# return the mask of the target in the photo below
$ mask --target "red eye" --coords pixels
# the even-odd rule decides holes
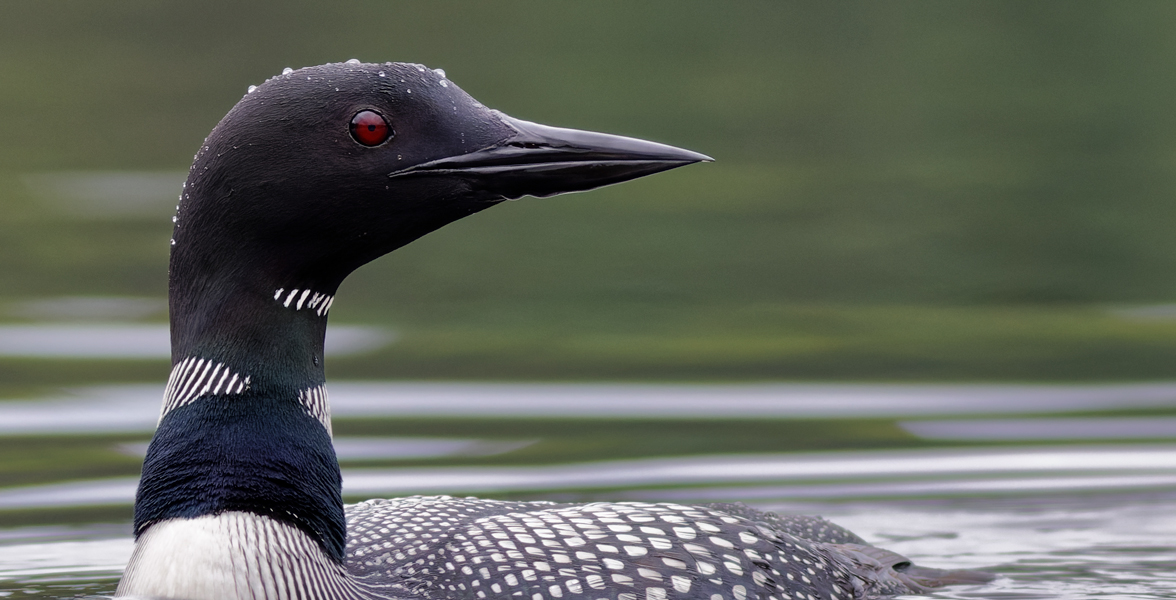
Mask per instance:
[[[377,146],[388,140],[392,135],[392,129],[383,116],[371,110],[363,110],[356,114],[350,122],[350,131],[353,138],[359,143],[365,146]]]

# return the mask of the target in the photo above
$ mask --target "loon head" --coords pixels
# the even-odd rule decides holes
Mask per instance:
[[[234,352],[254,357],[273,353],[271,313],[281,314],[273,300],[303,313],[302,337],[285,346],[321,345],[325,314],[341,281],[358,267],[444,225],[508,199],[582,191],[709,159],[702,154],[633,138],[545,126],[513,118],[482,105],[437,71],[410,63],[363,64],[351,61],[288,71],[251,89],[211,132],[194,159],[177,211],[170,269],[173,362],[195,354]],[[317,363],[319,356],[293,351],[272,357],[279,363]]]
[[[172,567],[194,564],[198,524],[218,515],[253,515],[306,536],[328,563],[341,564],[346,536],[339,469],[331,444],[322,355],[327,318],[340,282],[354,269],[449,223],[509,199],[586,190],[709,159],[694,152],[630,138],[540,125],[516,119],[485,107],[436,71],[412,64],[347,62],[287,71],[253,88],[216,126],[197,153],[181,195],[172,242],[169,288],[173,365],[158,426],[145,460],[135,511],[136,553],[119,593],[167,596],[211,580],[200,569]],[[235,558],[227,557],[204,571],[228,568]],[[170,572],[168,581],[144,573]]]
[[[252,89],[213,130],[197,154],[178,207],[172,263],[173,310],[184,315],[194,302],[207,302],[223,282],[210,282],[225,273],[251,277],[269,293],[295,289],[331,296],[345,276],[359,266],[444,225],[508,199],[582,191],[709,159],[698,153],[632,138],[545,126],[516,119],[482,105],[439,72],[409,63],[363,64],[353,61],[288,71]],[[196,290],[181,289],[186,282],[205,284]],[[185,354],[183,334],[175,350]]]

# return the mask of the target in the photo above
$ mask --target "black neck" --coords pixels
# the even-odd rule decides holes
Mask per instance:
[[[327,428],[307,411],[303,401],[307,390],[323,384],[323,348],[327,318],[323,306],[338,284],[308,281],[294,273],[276,274],[265,270],[274,263],[249,256],[243,246],[226,246],[190,238],[178,239],[172,253],[170,295],[173,365],[193,357],[223,365],[250,384],[233,394],[207,392],[165,413],[148,450],[136,503],[135,527],[137,535],[155,522],[172,518],[190,518],[230,511],[246,511],[294,524],[320,542],[325,552],[341,563],[345,538],[340,473]]]
[[[135,507],[135,529],[136,537],[156,522],[176,518],[192,518],[232,511],[244,511],[284,521],[304,531],[319,543],[327,555],[342,564],[346,531],[341,494],[341,478],[329,435],[321,424],[302,410],[295,398],[273,397],[255,388],[241,395],[208,397],[170,411],[160,423],[146,456]]]
[[[244,372],[255,373],[254,381],[296,390],[323,383],[323,350],[327,320],[326,311],[322,310],[327,298],[333,296],[335,286],[324,289],[312,282],[242,274],[239,278],[211,279],[194,273],[186,275],[174,259],[170,297],[172,357],[173,365],[192,355],[224,362]]]

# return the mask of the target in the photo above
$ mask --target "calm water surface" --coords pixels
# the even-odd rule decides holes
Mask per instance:
[[[1109,494],[1080,497],[1040,497],[1009,499],[920,500],[897,502],[814,503],[758,506],[784,512],[821,513],[869,539],[930,566],[986,568],[1000,575],[997,580],[987,585],[950,587],[928,597],[943,599],[1121,599],[1170,598],[1176,595],[1176,519],[1171,509],[1176,503],[1176,495]],[[128,525],[95,525],[76,527],[45,527],[0,531],[0,596],[12,598],[106,598],[112,593],[132,546]]]
[[[1166,434],[1176,386],[923,388],[820,386],[781,387],[661,388],[351,385],[336,386],[338,424],[424,410],[441,423],[474,407],[492,407],[510,417],[585,418],[583,406],[612,406],[618,418],[655,416],[681,407],[694,393],[698,419],[712,425],[715,406],[769,419],[825,419],[839,424],[846,414],[879,414],[873,426],[905,434],[905,447],[798,452],[723,454],[724,447],[713,447],[709,456],[636,455],[605,460],[590,449],[560,461],[510,458],[540,449],[561,450],[556,440],[536,429],[530,439],[493,438],[496,420],[456,437],[399,437],[389,432],[337,438],[348,499],[439,493],[561,500],[739,501],[783,513],[820,514],[924,565],[945,568],[985,568],[999,576],[991,584],[946,588],[929,597],[944,599],[1107,599],[1176,598],[1176,444]],[[86,509],[98,506],[130,506],[136,477],[118,469],[96,476],[106,465],[136,466],[158,409],[157,390],[144,387],[82,389],[69,397],[0,402],[0,463],[13,483],[0,489],[0,510]],[[129,522],[0,529],[0,598],[101,598],[110,596],[133,547]],[[63,461],[93,460],[87,470],[19,485],[20,469],[45,469],[28,460],[28,444],[47,439],[59,446],[90,438]],[[982,396],[985,419],[959,415],[957,399],[966,394]],[[1124,418],[1095,412],[1130,406],[1156,414]],[[647,435],[671,441],[675,421],[662,419]],[[1113,421],[1120,432],[1108,444],[1101,420]],[[1017,444],[982,445],[994,431]],[[387,407],[371,398],[399,398],[401,404]],[[1053,434],[1062,429],[1073,432],[1060,441]]]
[[[988,585],[946,588],[930,596],[943,599],[1103,599],[1170,598],[1176,595],[1176,518],[1173,514],[1176,496],[1097,495],[1070,498],[968,499],[945,503],[915,503],[880,505],[856,504],[822,510],[831,518],[865,536],[870,542],[891,548],[929,566],[985,568],[1000,576]]]

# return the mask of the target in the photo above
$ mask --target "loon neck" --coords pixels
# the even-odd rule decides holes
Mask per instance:
[[[310,200],[274,189],[267,179],[257,177],[235,152],[212,152],[207,145],[197,155],[177,207],[169,267],[169,300],[173,365],[191,357],[211,359],[254,374],[253,382],[295,390],[323,382],[323,348],[328,313],[336,290],[346,276],[365,261],[353,247],[361,232],[339,233],[331,218],[309,219],[301,217]]]
[[[178,248],[173,254],[169,295],[170,301],[172,360],[174,366],[187,358],[196,357],[223,362],[238,370],[253,373],[255,382],[299,390],[324,381],[323,352],[328,313],[333,303],[336,284],[325,285],[298,277],[243,273],[219,268],[213,272],[194,272],[192,262],[208,265],[203,261],[189,261]],[[257,263],[243,258],[241,267]]]
[[[327,317],[337,285],[316,285],[296,276],[248,272],[276,264],[264,257],[242,255],[242,245],[219,252],[200,253],[200,239],[185,247],[179,241],[173,249],[170,289],[173,369],[167,385],[160,422],[146,456],[135,509],[135,530],[137,538],[164,523],[219,515],[229,511],[251,514],[293,527],[315,542],[326,558],[341,565],[346,534],[341,493],[341,477],[331,441],[329,411],[324,388],[323,353]]]

